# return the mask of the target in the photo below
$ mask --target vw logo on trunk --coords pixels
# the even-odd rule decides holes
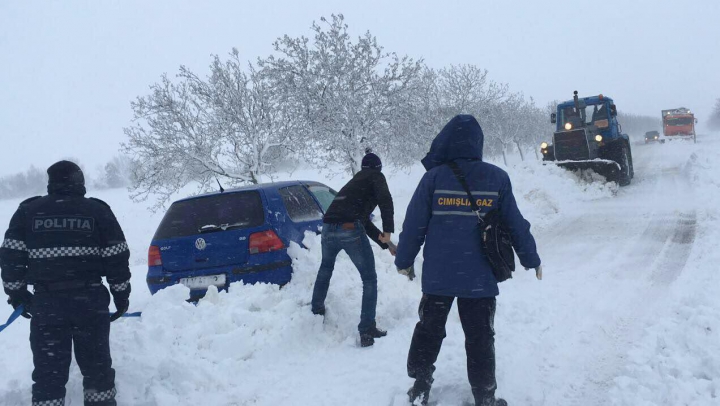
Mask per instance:
[[[199,250],[204,250],[206,247],[206,241],[202,238],[198,238],[195,242],[195,247]]]

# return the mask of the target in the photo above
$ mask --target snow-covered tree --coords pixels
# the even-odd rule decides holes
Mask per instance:
[[[29,195],[34,195],[45,194],[47,187],[48,179],[47,172],[34,166],[32,166],[25,172],[25,177],[27,184],[27,189],[25,192]]]
[[[452,66],[438,70],[438,85],[441,107],[444,115],[448,120],[458,114],[470,114],[481,116],[488,113],[491,108],[506,98],[508,94],[508,86],[487,79],[488,71],[473,65],[450,65]]]
[[[215,186],[216,178],[222,178],[226,184],[258,183],[261,176],[272,173],[272,158],[279,156],[289,147],[298,122],[295,115],[281,93],[276,91],[263,73],[250,63],[245,68],[234,48],[227,61],[214,56],[207,79],[202,79],[182,65],[175,82],[163,75],[161,81],[151,86],[151,93],[133,102],[134,124],[124,129],[129,141],[123,145],[123,151],[136,162],[133,174],[133,198],[141,200],[152,194],[159,196],[155,208],[162,206],[172,194],[191,182],[197,182],[200,192]]]
[[[118,188],[124,186],[124,180],[122,176],[119,168],[112,162],[108,162],[104,168],[104,180],[107,187],[112,188]]]
[[[47,176],[46,172],[32,165],[27,171],[1,177],[0,180],[0,199],[23,198],[28,198],[37,195],[41,195],[45,194],[47,185]]]
[[[505,165],[508,165],[506,153],[513,147],[517,145],[523,137],[527,135],[526,117],[523,116],[523,107],[526,102],[521,94],[511,94],[500,102],[490,107],[486,115],[481,118],[480,123],[484,128],[487,142],[489,145],[489,153],[502,154]],[[518,148],[522,159],[522,149]]]
[[[712,112],[709,121],[708,119],[708,124],[709,128],[713,131],[720,131],[720,99],[719,97],[716,101],[715,105]]]
[[[312,24],[313,38],[284,36],[274,43],[276,54],[258,62],[264,71],[294,110],[302,113],[305,123],[302,129],[307,160],[325,168],[329,164],[340,164],[352,173],[360,169],[360,161],[368,147],[382,154],[390,151],[394,144],[393,137],[404,135],[392,132],[394,123],[410,107],[408,93],[421,71],[421,63],[408,57],[386,52],[378,43],[377,39],[368,32],[353,41],[349,33],[343,15],[339,14]]]
[[[473,65],[455,65],[437,70],[425,67],[410,91],[410,109],[396,122],[397,134],[408,134],[393,151],[392,155],[399,164],[413,164],[426,153],[432,140],[446,123],[454,116],[460,114],[473,114],[482,123],[489,123],[488,118],[493,110],[508,94],[508,86],[489,80],[487,71]],[[487,152],[493,152],[491,147]]]
[[[402,167],[408,167],[415,164],[426,154],[433,139],[449,119],[441,112],[440,93],[438,87],[438,75],[436,70],[425,67],[415,80],[407,94],[406,108],[399,111],[395,118],[391,123],[390,132],[394,135],[391,139],[392,145],[387,155],[388,161]]]
[[[126,187],[131,184],[132,173],[134,164],[131,159],[123,155],[117,155],[103,167],[102,183],[109,188],[117,188]]]
[[[533,151],[536,159],[541,159],[540,148],[540,144],[550,140],[555,129],[554,125],[550,123],[550,118],[546,111],[547,107],[542,107],[536,104],[535,100],[530,96],[523,104],[521,108],[521,114],[523,129],[523,135],[516,138],[516,148],[521,151],[524,159],[524,153],[529,150]]]

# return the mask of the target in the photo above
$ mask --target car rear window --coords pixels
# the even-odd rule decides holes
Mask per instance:
[[[171,205],[160,224],[153,239],[166,239],[199,234],[203,232],[221,231],[230,228],[235,229],[256,227],[262,225],[265,221],[264,211],[259,192],[254,191],[220,194],[188,200],[176,202]]]
[[[318,205],[306,189],[302,186],[292,186],[284,188],[278,190],[281,196],[285,207],[291,220],[295,222],[300,222],[318,220],[322,218],[322,213]]]

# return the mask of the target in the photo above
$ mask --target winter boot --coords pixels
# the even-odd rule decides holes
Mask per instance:
[[[412,387],[411,387],[407,393],[408,395],[410,404],[415,405],[420,405],[424,406],[428,404],[429,399],[429,395],[431,384],[426,381],[422,380],[416,380]]]
[[[374,326],[366,332],[360,334],[361,347],[368,347],[374,345],[374,339],[383,337],[387,335],[387,331],[381,330]]]
[[[476,406],[508,406],[508,404],[504,399],[492,397],[488,397],[481,400],[476,400]]]

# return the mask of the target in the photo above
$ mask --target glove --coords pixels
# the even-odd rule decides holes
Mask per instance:
[[[408,268],[402,269],[398,268],[398,273],[402,275],[407,276],[410,281],[412,281],[415,277],[414,265],[413,267],[412,265]]]
[[[536,277],[538,280],[542,280],[542,267],[541,265],[535,268],[534,269],[536,273]],[[528,270],[532,268],[530,268],[525,268],[525,270]]]
[[[114,303],[117,309],[115,313],[110,316],[110,323],[118,319],[128,311],[129,305],[129,298],[118,298],[114,297]]]
[[[24,310],[21,315],[25,318],[30,319],[32,316],[28,309],[31,304],[33,296],[34,295],[25,289],[10,294],[7,303],[11,305],[13,309],[17,309],[20,305],[24,306]]]

